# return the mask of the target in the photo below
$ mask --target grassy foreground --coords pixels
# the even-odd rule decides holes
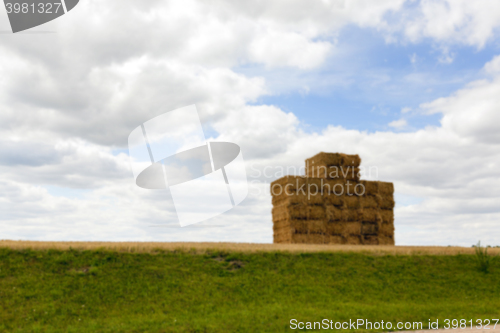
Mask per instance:
[[[325,318],[335,322],[361,318],[376,321],[422,321],[425,327],[429,319],[455,319],[497,318],[500,311],[500,262],[494,259],[489,274],[477,270],[474,256],[469,254],[447,255],[389,255],[346,252],[316,252],[312,253],[207,251],[203,253],[159,250],[154,253],[138,253],[120,252],[103,249],[83,250],[18,249],[0,248],[0,332],[290,332],[290,321],[293,317],[299,321],[320,321]]]

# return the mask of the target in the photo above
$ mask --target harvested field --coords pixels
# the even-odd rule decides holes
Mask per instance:
[[[50,249],[65,250],[69,249],[82,250],[93,250],[101,248],[103,249],[121,252],[134,252],[151,253],[163,251],[182,251],[200,253],[205,253],[213,251],[242,252],[279,252],[302,253],[327,252],[353,252],[380,255],[443,255],[474,254],[474,248],[470,247],[440,246],[393,246],[347,245],[313,244],[272,244],[242,243],[180,242],[64,242],[0,240],[0,247],[14,249],[26,249],[41,250]],[[500,255],[500,248],[489,248],[488,253],[492,255]]]

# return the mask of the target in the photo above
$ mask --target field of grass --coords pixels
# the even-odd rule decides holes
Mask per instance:
[[[0,332],[289,332],[292,317],[300,321],[320,321],[325,318],[337,321],[362,318],[374,321],[423,321],[425,326],[429,319],[455,319],[498,318],[500,311],[500,260],[494,256],[488,273],[478,271],[474,252],[464,248],[442,248],[443,252],[412,248],[393,249],[358,247],[348,250],[337,247],[306,246],[283,248],[264,245],[241,245],[207,244],[197,247],[192,243],[172,245],[116,243],[82,246],[86,243],[58,244],[19,242],[0,242]]]

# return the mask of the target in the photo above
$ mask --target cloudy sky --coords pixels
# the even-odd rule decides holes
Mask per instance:
[[[365,167],[375,167],[379,172],[364,177],[394,182],[396,193],[396,245],[471,245],[478,242],[500,246],[500,3],[486,0],[410,1],[395,0],[307,1],[227,1],[223,0],[179,1],[82,0],[74,10],[54,21],[22,33],[12,34],[5,9],[0,8],[0,239],[63,240],[204,241],[272,242],[271,200],[269,182],[304,164],[304,160],[320,151],[360,154]],[[199,226],[180,228],[169,192],[145,190],[135,186],[128,158],[127,140],[130,132],[140,124],[167,111],[196,103],[207,139],[234,142],[241,146],[251,187],[249,196],[240,206]]]

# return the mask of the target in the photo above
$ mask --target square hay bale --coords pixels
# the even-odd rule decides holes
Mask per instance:
[[[320,185],[312,186],[308,186],[311,184],[304,183],[301,188],[295,190],[287,187],[283,187],[275,186],[276,191],[272,191],[272,201],[273,205],[277,206],[282,205],[291,205],[300,203],[307,204],[322,204],[322,193],[321,178],[316,181]]]
[[[388,236],[380,235],[378,244],[381,245],[395,245],[395,241],[394,236]]]
[[[280,220],[273,223],[273,230],[278,230],[283,229],[285,228],[290,229],[291,226],[290,221],[291,220],[285,219],[281,220]]]
[[[308,232],[308,226],[309,222],[308,220],[296,219],[292,219],[294,220],[290,220],[289,226],[290,230],[294,233],[302,233],[307,234]]]
[[[343,209],[342,212],[342,220],[345,221],[358,221],[359,219],[358,209]]]
[[[361,162],[361,158],[357,155],[350,155],[339,153],[329,153],[321,152],[306,160],[306,169],[308,165],[312,165],[320,163],[323,163],[327,165],[338,165],[336,166],[345,165],[350,165],[358,167]]]
[[[325,220],[326,218],[326,211],[324,206],[310,205],[308,206],[307,207],[307,218],[311,220]]]
[[[351,222],[341,221],[339,222],[327,222],[326,226],[327,228],[327,234],[332,235],[338,235],[342,236],[353,235],[360,235],[361,233],[361,223],[356,221]]]
[[[387,182],[379,182],[379,193],[383,196],[392,196],[394,192],[394,187],[393,183]]]
[[[381,223],[382,219],[379,213],[379,210],[375,208],[364,208],[366,209],[362,209],[358,210],[358,217],[360,221],[364,222]]]
[[[360,197],[353,195],[352,196],[346,195],[348,196],[344,196],[343,199],[345,203],[345,207],[349,209],[359,209],[360,207]]]
[[[280,205],[287,206],[302,203],[303,203],[304,199],[303,200],[304,195],[300,194],[298,194],[294,190],[294,192],[288,193],[280,193],[282,194],[272,196],[272,202],[273,206],[282,206]]]
[[[308,234],[304,234],[296,233],[291,235],[291,243],[298,244],[304,244],[308,243]]]
[[[270,185],[271,189],[271,194],[278,193],[283,193],[285,189],[289,191],[296,191],[300,188],[304,187],[306,183],[306,177],[302,176],[286,176],[272,182]]]
[[[361,233],[364,235],[373,235],[378,233],[379,229],[377,223],[375,223],[363,222],[362,224]]]
[[[310,205],[322,205],[324,204],[324,200],[322,194],[320,193],[307,193],[307,195],[302,195],[300,196],[302,205],[303,204]]]
[[[305,173],[308,178],[323,178],[323,179],[327,178],[328,172],[328,166],[324,164],[318,164],[316,165],[310,166],[307,168]]]
[[[393,224],[394,222],[394,213],[392,209],[388,210],[384,209],[382,209],[379,211],[381,218],[382,222],[385,223]]]
[[[342,219],[342,210],[339,208],[333,205],[327,205],[325,206],[326,216],[326,220],[329,221],[341,221]]]
[[[336,206],[340,208],[345,207],[345,203],[343,199],[345,197],[342,195],[337,195],[333,193],[324,193],[323,196],[323,201],[325,205],[331,205]]]
[[[367,245],[377,245],[379,244],[378,240],[378,236],[374,235],[363,235],[361,239],[362,244]]]
[[[285,207],[287,206],[273,207],[272,212],[273,220],[292,219],[307,219],[308,213],[308,206],[304,205],[294,205]]]
[[[328,171],[328,178],[337,178],[351,180],[359,181],[360,175],[360,169],[356,167],[350,166],[342,166],[340,167],[331,167]]]
[[[361,243],[361,236],[357,235],[347,235],[349,236],[345,236],[343,240],[343,244],[350,245],[360,245]]]
[[[308,233],[311,234],[317,233],[324,234],[326,233],[326,221],[324,220],[309,220],[307,221],[308,227]]]
[[[330,193],[339,195],[343,195],[345,192],[346,181],[343,179],[332,179],[326,178],[321,180],[323,180],[323,194]]]
[[[308,242],[306,243],[317,244],[324,244],[325,242],[325,235],[323,234],[309,234],[308,237]]]
[[[292,232],[289,230],[281,230],[281,231],[274,233],[274,239],[278,240],[277,241],[282,243],[291,242]]]
[[[395,202],[392,196],[393,195],[377,195],[376,197],[380,208],[382,209],[391,210],[394,208],[395,204]]]
[[[361,180],[360,183],[364,188],[365,192],[365,195],[375,195],[379,194],[379,182],[375,181]]]
[[[311,194],[298,192],[290,195],[284,194],[272,198],[272,202],[275,207],[280,207],[284,206],[285,207],[293,205],[301,204],[306,205],[310,204],[313,205],[323,205],[323,197],[321,193],[315,194]]]
[[[375,208],[375,209],[379,207],[376,197],[372,195],[367,195],[369,196],[363,196],[359,198],[360,202],[360,208],[364,209],[367,208]]]
[[[394,235],[394,231],[395,229],[393,224],[386,223],[382,223],[379,228],[379,235],[384,236],[392,236]]]
[[[306,185],[307,189],[306,192],[311,193],[317,194],[318,193],[322,193],[324,184],[325,178],[321,178],[319,177],[315,178],[311,177],[307,177],[309,178],[306,178]]]
[[[326,233],[330,235],[343,235],[345,227],[344,226],[345,222],[341,221],[328,221],[326,224]]]
[[[335,179],[340,179],[353,180],[358,181],[360,177],[360,169],[350,166],[330,166],[323,164],[320,164],[310,167],[306,170],[306,176],[312,178]]]
[[[330,244],[342,244],[343,242],[343,237],[339,235],[325,235],[325,243]]]

